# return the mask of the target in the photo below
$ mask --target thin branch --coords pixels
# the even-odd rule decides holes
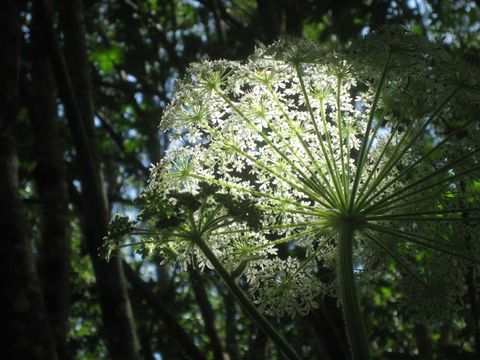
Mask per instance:
[[[179,323],[173,314],[172,310],[168,309],[167,305],[162,301],[138,275],[127,262],[123,261],[123,266],[126,278],[130,283],[135,291],[150,307],[164,323],[169,330],[169,334],[174,334],[174,338],[179,344],[186,354],[194,359],[205,360],[204,355],[196,345],[192,338]]]
[[[133,166],[145,176],[148,177],[150,172],[143,164],[138,158],[138,157],[133,154],[126,151],[124,144],[124,140],[121,134],[118,133],[110,122],[104,115],[101,111],[97,111],[96,116],[98,118],[108,134],[119,150],[121,151],[125,158],[131,162]]]

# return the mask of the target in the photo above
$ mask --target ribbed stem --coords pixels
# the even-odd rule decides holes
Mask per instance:
[[[361,311],[356,289],[353,268],[353,243],[354,229],[353,225],[346,219],[338,228],[337,276],[338,280],[339,292],[345,324],[347,336],[352,357],[352,360],[369,360],[370,356],[365,326]]]
[[[200,236],[195,239],[195,243],[207,258],[225,283],[231,292],[236,298],[246,313],[258,326],[276,345],[280,349],[287,359],[301,360],[301,359],[293,349],[286,341],[273,327],[269,322],[256,308],[236,283],[215,255]]]

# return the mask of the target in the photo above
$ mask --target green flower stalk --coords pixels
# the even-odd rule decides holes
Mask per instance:
[[[450,288],[457,289],[466,267],[479,262],[475,246],[465,247],[465,238],[451,235],[464,222],[467,205],[470,228],[478,223],[478,199],[471,197],[460,206],[459,182],[471,183],[479,176],[478,137],[478,78],[467,65],[453,66],[440,49],[421,38],[413,37],[395,29],[386,29],[350,46],[345,52],[333,52],[301,40],[284,40],[257,52],[245,62],[205,61],[191,66],[185,79],[177,84],[173,99],[162,120],[161,127],[172,134],[172,147],[160,163],[153,166],[148,189],[144,194],[141,220],[152,229],[144,244],[152,251],[160,252],[167,260],[187,266],[215,268],[239,299],[246,311],[289,357],[297,357],[261,314],[275,317],[304,315],[314,308],[322,295],[335,293],[340,300],[353,359],[370,359],[368,332],[361,311],[358,277],[378,270],[367,260],[373,255],[391,258],[398,270],[399,282],[426,289],[425,294],[441,294]],[[455,276],[436,276],[428,267],[430,259],[444,257],[452,267],[447,271]],[[304,257],[278,258],[277,249],[280,244],[303,248]],[[240,277],[249,294],[252,305],[237,284]],[[319,276],[320,269],[331,269],[333,276]],[[456,300],[461,292],[453,290],[448,299]],[[430,309],[437,309],[430,299],[423,304]],[[446,123],[450,125],[448,133],[441,131]],[[478,239],[473,235],[468,237],[470,244]],[[442,280],[456,282],[452,286]]]

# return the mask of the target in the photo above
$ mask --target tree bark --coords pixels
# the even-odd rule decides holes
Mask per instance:
[[[344,360],[348,358],[348,350],[346,346],[347,342],[346,335],[343,326],[342,314],[337,305],[337,299],[327,296],[320,301],[320,309],[312,311],[309,317],[309,319],[322,344],[329,353],[332,359]]]
[[[132,313],[121,262],[118,253],[114,253],[109,263],[99,253],[103,238],[106,234],[109,218],[108,209],[101,172],[98,149],[93,122],[93,103],[91,93],[85,39],[82,2],[78,0],[60,2],[64,7],[60,17],[64,27],[66,59],[62,54],[54,31],[51,17],[44,0],[34,2],[34,6],[39,6],[42,14],[42,28],[48,36],[46,47],[48,47],[57,85],[63,102],[78,160],[84,213],[84,235],[96,278],[107,346],[111,360],[139,360],[138,346]]]
[[[237,343],[237,329],[236,327],[237,323],[236,314],[237,316],[236,305],[235,300],[232,294],[227,290],[226,294],[224,295],[225,309],[226,346],[225,346],[231,360],[237,360],[239,359]]]
[[[260,22],[262,25],[264,35],[264,39],[267,44],[274,42],[280,34],[281,30],[281,13],[279,9],[279,2],[272,0],[257,0],[257,8],[260,19]]]
[[[68,317],[70,301],[70,257],[71,253],[69,215],[65,173],[63,165],[63,145],[60,140],[57,115],[56,92],[52,70],[45,50],[42,32],[37,20],[38,14],[32,13],[31,46],[32,60],[30,93],[25,89],[28,101],[29,115],[32,127],[33,139],[37,163],[35,177],[40,204],[40,223],[39,272],[51,329],[53,334],[59,359],[71,359],[68,353],[66,345],[66,336],[68,329]]]
[[[216,318],[215,313],[208,298],[208,295],[205,289],[202,276],[196,269],[190,268],[189,272],[192,286],[196,300],[201,312],[205,327],[205,331],[209,338],[212,351],[216,360],[220,360],[224,359],[223,350],[223,346],[216,327]]]
[[[0,218],[0,227],[2,231],[2,239],[0,243],[0,249],[2,256],[1,266],[2,312],[1,316],[0,335],[3,343],[1,353],[2,358],[21,360],[55,360],[57,357],[47,318],[41,290],[35,267],[32,244],[26,230],[26,220],[18,190],[17,167],[17,160],[13,130],[13,125],[17,117],[17,107],[19,88],[20,46],[20,14],[22,2],[15,0],[8,0],[3,3],[0,13],[0,47],[5,50],[0,57],[0,76],[2,83],[0,90]]]
[[[303,14],[301,10],[307,8],[304,0],[286,0],[284,5],[285,21],[285,27],[286,33],[292,36],[301,36],[303,27],[303,23],[305,16],[304,12]]]
[[[418,355],[420,360],[431,360],[433,355],[432,354],[432,349],[431,336],[430,329],[426,325],[420,324],[416,324],[414,328],[414,332],[419,354]]]
[[[249,343],[248,356],[248,360],[263,360],[267,359],[266,351],[266,347],[268,338],[257,326],[252,324],[251,327],[251,335]]]

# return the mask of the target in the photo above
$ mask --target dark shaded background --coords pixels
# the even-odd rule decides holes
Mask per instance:
[[[115,360],[160,359],[277,359],[279,355],[263,334],[246,318],[214,274],[182,271],[162,265],[160,259],[143,259],[128,248],[107,262],[99,252],[112,212],[135,213],[133,200],[146,184],[149,164],[158,162],[169,144],[168,134],[159,133],[158,124],[175,82],[190,62],[208,58],[244,59],[258,45],[270,43],[282,35],[302,36],[337,47],[384,24],[399,24],[439,42],[454,55],[480,65],[480,1],[411,1],[217,0],[56,0],[4,0],[0,6],[0,252],[1,336],[0,359],[111,359]],[[420,324],[397,311],[399,296],[391,292],[388,280],[365,289],[365,313],[376,358],[384,359],[450,359],[480,359],[479,304],[477,291],[465,292],[465,308],[460,319],[432,324]],[[336,299],[324,298],[319,309],[302,319],[287,319],[278,324],[296,348],[302,350],[306,359],[344,359],[347,347]],[[466,289],[476,289],[476,275],[466,279]]]

